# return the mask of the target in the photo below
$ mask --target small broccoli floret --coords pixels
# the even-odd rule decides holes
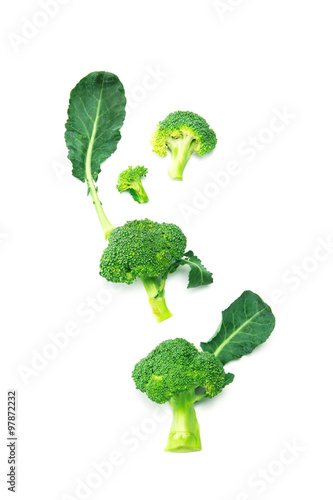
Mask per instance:
[[[188,111],[177,111],[169,114],[163,121],[159,122],[157,128],[152,137],[151,142],[153,146],[153,151],[162,156],[166,156],[169,149],[171,153],[171,162],[168,173],[172,179],[183,180],[183,173],[186,165],[191,156],[192,152],[195,152],[201,156],[209,152],[215,148],[217,141],[215,133],[209,126],[205,119],[195,113]]]
[[[153,312],[158,321],[162,321],[172,315],[165,304],[163,278],[171,265],[183,257],[186,246],[186,238],[179,227],[173,224],[159,223],[146,219],[131,221],[113,230],[108,241],[108,246],[103,253],[100,264],[100,274],[110,282],[131,284],[139,277],[146,289]]]
[[[134,167],[130,166],[120,174],[118,178],[117,188],[120,193],[127,191],[131,194],[134,200],[139,203],[144,203],[149,201],[147,194],[143,187],[141,179],[143,177],[145,177],[148,172],[147,168],[143,166],[138,166]]]
[[[165,451],[184,452],[201,450],[201,443],[199,427],[193,404],[206,397],[212,398],[221,392],[225,384],[225,373],[221,362],[211,353],[199,351],[194,345],[183,339],[177,338],[173,340],[167,340],[158,345],[148,356],[137,363],[132,374],[136,387],[153,401],[159,404],[169,402],[173,410],[173,420],[166,449]],[[197,394],[200,387],[202,394]]]

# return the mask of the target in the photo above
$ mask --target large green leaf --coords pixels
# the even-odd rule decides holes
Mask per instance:
[[[101,169],[100,165],[114,152],[121,137],[120,130],[124,120],[126,100],[123,86],[118,77],[112,73],[104,72],[94,72],[81,79],[71,92],[68,110],[68,119],[66,123],[65,141],[69,151],[68,157],[73,166],[73,175],[83,182],[92,178],[95,182]]]
[[[224,365],[230,361],[241,357],[252,352],[258,346],[267,340],[274,328],[275,324],[275,318],[269,306],[257,295],[250,291],[246,291],[224,311],[222,313],[222,321],[215,335],[206,343],[201,343],[202,350],[213,353]]]

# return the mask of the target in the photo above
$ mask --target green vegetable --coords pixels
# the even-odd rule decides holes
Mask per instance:
[[[143,187],[141,179],[143,177],[145,177],[148,172],[147,168],[143,166],[138,166],[134,167],[130,166],[120,174],[118,178],[117,188],[120,193],[127,191],[131,194],[134,200],[139,203],[144,203],[149,201],[147,194]]]
[[[104,72],[93,72],[82,79],[71,92],[65,137],[70,159],[73,165],[73,175],[88,185],[88,192],[92,197],[108,245],[102,256],[100,264],[100,274],[109,281],[130,284],[137,279],[141,280],[147,292],[152,311],[157,321],[162,321],[172,316],[165,302],[164,292],[166,279],[169,273],[173,272],[181,265],[188,264],[190,268],[188,288],[213,283],[212,274],[205,269],[200,260],[190,251],[184,254],[187,239],[179,227],[173,224],[153,222],[147,219],[130,221],[117,228],[108,220],[98,196],[95,183],[101,170],[101,163],[115,151],[120,137],[120,129],[124,121],[126,100],[123,87],[117,76]],[[146,172],[143,166],[135,169],[127,170],[118,183],[118,188],[127,175],[127,179],[136,172],[143,176]]]
[[[231,306],[222,313],[222,321],[217,331],[211,339],[206,343],[201,343],[201,348],[205,351],[213,353],[221,362],[224,365],[230,361],[238,359],[244,355],[251,353],[256,347],[266,341],[273,329],[275,324],[275,320],[270,308],[259,296],[246,290]]]
[[[135,365],[132,375],[137,389],[144,393],[153,401],[159,404],[168,402],[171,406],[173,411],[173,420],[167,444],[165,451],[182,452],[188,452],[201,450],[201,443],[199,426],[194,408],[194,404],[203,399],[214,397],[233,381],[234,377],[233,373],[225,373],[224,365],[228,362],[251,352],[256,347],[265,342],[275,327],[275,319],[268,305],[264,303],[259,296],[250,291],[246,291],[222,313],[223,320],[217,332],[209,342],[201,344],[202,351],[198,350],[194,345],[181,338],[165,341],[160,344],[149,354]]]
[[[112,73],[104,72],[94,72],[81,79],[71,92],[68,110],[68,118],[66,125],[65,140],[69,152],[68,157],[73,166],[72,175],[88,185],[88,191],[91,195],[106,238],[107,239],[114,227],[108,220],[101,205],[94,182],[96,182],[101,169],[101,164],[117,149],[117,145],[121,137],[120,130],[125,118],[125,110],[126,100],[123,86],[118,77]]]
[[[168,268],[167,272],[163,277],[162,283],[164,282],[168,275],[176,271],[179,266],[187,265],[190,267],[188,287],[186,288],[194,288],[203,285],[207,285],[212,283],[213,281],[212,273],[207,270],[203,265],[198,257],[196,257],[192,251],[187,251],[189,252],[184,253],[183,257],[176,261]]]
[[[166,451],[194,451],[202,449],[198,424],[193,404],[204,397],[213,397],[222,391],[224,384],[224,370],[222,364],[210,353],[199,352],[195,346],[184,339],[177,338],[173,340],[167,340],[158,345],[148,356],[137,363],[133,372],[133,378],[138,389],[145,393],[153,401],[159,404],[169,402],[174,411],[174,416]],[[206,389],[204,395],[196,394],[195,389],[199,387]]]
[[[188,111],[177,111],[169,114],[163,121],[159,122],[157,128],[152,137],[151,141],[154,151],[160,156],[167,156],[168,150],[171,152],[171,163],[168,171],[171,179],[183,180],[183,172],[193,152],[201,156],[209,152],[215,148],[217,141],[215,133],[209,126],[205,119],[195,113]]]
[[[188,288],[213,283],[212,275],[202,265],[199,259],[193,256],[193,252],[188,252],[184,255],[186,244],[186,238],[179,227],[173,224],[159,223],[145,219],[127,222],[124,226],[118,227],[110,234],[108,246],[103,253],[100,265],[100,274],[109,281],[130,284],[140,278],[148,294],[150,306],[157,321],[163,321],[172,315],[166,305],[164,295],[165,282],[169,273],[174,272],[178,266],[187,263],[191,268],[189,277]],[[192,268],[195,264],[195,272]],[[192,262],[193,257],[196,262]]]

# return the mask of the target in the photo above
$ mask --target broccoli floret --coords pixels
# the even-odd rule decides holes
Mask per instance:
[[[177,338],[173,340],[167,340],[158,345],[148,356],[137,363],[132,374],[136,387],[153,401],[159,404],[169,402],[173,410],[173,419],[167,445],[165,451],[184,452],[201,450],[201,443],[199,426],[193,404],[206,397],[212,398],[221,392],[225,384],[225,374],[222,363],[211,353],[199,351],[193,344],[181,338]]]
[[[131,284],[139,277],[146,289],[153,312],[158,321],[162,321],[172,315],[165,304],[163,278],[168,272],[170,266],[183,257],[186,246],[186,238],[180,228],[174,224],[160,223],[146,219],[131,221],[113,230],[109,237],[108,246],[103,253],[100,264],[100,272],[101,276],[112,282]]]
[[[172,316],[166,304],[164,295],[167,276],[172,273],[181,265],[190,265],[188,288],[209,284],[213,282],[212,274],[204,267],[199,259],[190,251],[184,253],[186,246],[186,237],[178,226],[174,224],[154,222],[148,219],[130,221],[110,232],[108,238],[108,246],[103,253],[100,264],[100,275],[111,282],[131,284],[138,278],[142,281],[148,295],[150,305],[155,318],[160,322]]]
[[[138,166],[134,167],[130,166],[122,172],[121,172],[118,178],[117,188],[120,193],[127,191],[131,194],[134,200],[139,203],[144,203],[149,201],[147,194],[142,184],[141,178],[146,176],[148,172],[147,168],[143,166]]]
[[[137,389],[144,393],[153,401],[159,404],[169,403],[173,410],[173,419],[166,450],[178,452],[196,451],[201,449],[199,426],[197,420],[193,404],[204,398],[213,398],[234,380],[234,374],[225,372],[225,366],[228,362],[236,360],[250,353],[268,339],[275,326],[275,319],[270,307],[256,294],[250,291],[246,291],[222,312],[222,319],[215,334],[211,337],[209,341],[200,343],[201,350],[196,349],[194,345],[181,338],[165,341],[160,344],[149,354],[135,365],[132,375]]]
[[[217,141],[215,133],[209,126],[205,119],[195,113],[188,111],[177,111],[169,114],[163,121],[159,122],[157,128],[152,137],[151,142],[153,146],[153,151],[160,156],[167,156],[168,150],[171,152],[171,163],[168,171],[171,179],[183,180],[183,173],[186,165],[193,151],[201,156],[209,152],[215,148]]]

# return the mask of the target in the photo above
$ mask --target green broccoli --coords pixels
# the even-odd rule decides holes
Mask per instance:
[[[195,113],[188,111],[177,111],[169,114],[164,120],[159,123],[155,132],[153,133],[151,141],[154,151],[160,156],[167,156],[168,150],[171,150],[171,163],[168,172],[172,179],[183,180],[183,173],[186,165],[190,158],[193,151],[201,156],[209,152],[215,148],[217,141],[215,133],[209,126],[205,119]]]
[[[123,87],[118,77],[112,73],[102,72],[93,72],[82,79],[71,92],[65,136],[66,142],[69,152],[68,156],[73,166],[73,176],[88,184],[88,192],[91,196],[105,237],[108,241],[108,246],[101,257],[100,274],[109,281],[130,284],[140,278],[148,294],[150,304],[155,317],[159,322],[169,318],[171,314],[166,305],[164,295],[166,277],[179,267],[186,264],[190,266],[188,288],[213,283],[212,274],[205,269],[200,260],[190,250],[184,254],[186,243],[186,238],[179,227],[173,224],[153,222],[147,219],[131,221],[117,228],[111,224],[105,213],[95,184],[101,169],[101,164],[114,152],[121,137],[120,130],[124,120],[126,100]],[[137,172],[144,173],[144,167],[137,167],[129,173]],[[127,170],[123,175],[129,175]]]
[[[131,221],[111,231],[108,240],[108,247],[104,250],[100,264],[100,275],[110,282],[132,284],[136,279],[140,279],[144,286],[148,295],[150,305],[155,319],[160,322],[172,316],[165,302],[165,285],[168,275],[176,270],[181,265],[190,265],[188,288],[209,284],[213,282],[212,274],[204,267],[199,259],[190,251],[184,253],[186,246],[186,237],[177,225],[168,223],[158,223],[145,219]]]
[[[147,194],[142,184],[141,178],[146,176],[148,172],[147,168],[143,166],[138,166],[134,167],[130,166],[120,174],[118,178],[117,188],[120,193],[127,191],[131,194],[134,200],[139,203],[144,203],[149,201]]]
[[[148,398],[160,405],[167,402],[171,405],[173,412],[173,419],[165,451],[181,452],[201,451],[201,442],[199,426],[194,408],[194,404],[203,399],[214,397],[233,381],[235,375],[225,372],[223,365],[253,351],[256,347],[267,340],[275,326],[275,319],[269,306],[263,302],[259,296],[247,290],[222,313],[222,321],[213,337],[206,343],[201,343],[201,351],[188,341],[181,338],[163,341],[146,357],[142,359],[135,365],[132,375],[137,389],[146,394]]]
[[[159,404],[169,402],[173,410],[174,415],[166,450],[181,452],[201,450],[201,442],[199,428],[193,404],[207,396],[212,398],[223,390],[225,374],[222,364],[213,354],[206,352],[200,352],[194,345],[183,339],[177,338],[173,340],[167,340],[158,345],[148,356],[137,363],[133,372],[133,378],[138,389],[145,393],[153,401]],[[200,387],[205,389],[204,395],[198,395],[195,390]]]
[[[183,258],[186,245],[186,238],[179,227],[173,224],[162,223],[162,224],[145,219],[131,221],[122,226],[117,228],[110,234],[109,243],[102,256],[100,264],[100,275],[110,282],[131,284],[138,278],[140,278],[148,294],[149,302],[156,319],[161,322],[172,315],[166,305],[164,295],[164,285],[161,280],[168,272],[171,265]]]
[[[204,267],[199,258],[194,255],[192,251],[184,253],[186,245],[186,237],[177,225],[168,223],[158,223],[145,219],[129,221],[121,226],[108,231],[108,247],[104,250],[100,263],[100,275],[109,281],[119,283],[132,284],[138,277],[145,287],[153,314],[156,320],[160,322],[173,316],[165,303],[165,285],[168,275],[176,270],[179,266],[186,265],[190,266],[188,289],[213,283],[212,274]]]

